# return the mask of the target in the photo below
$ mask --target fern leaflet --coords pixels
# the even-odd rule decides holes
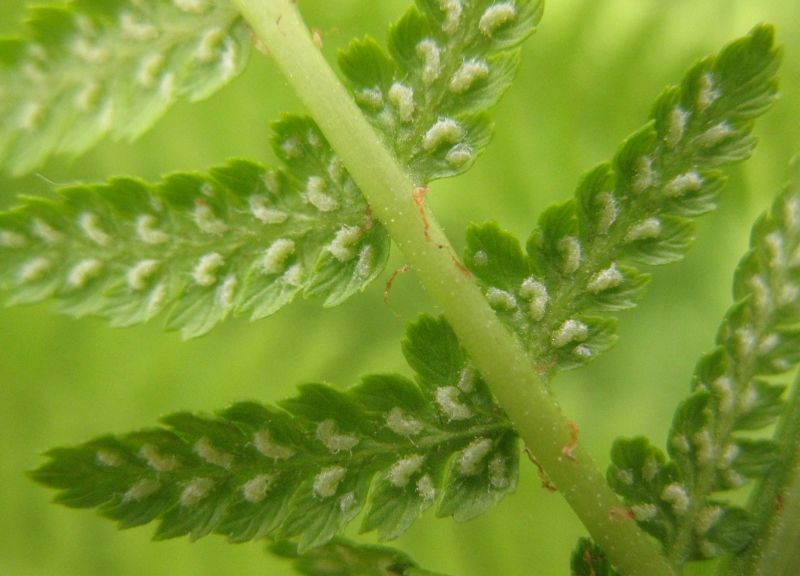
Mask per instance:
[[[297,539],[300,552],[326,544],[364,509],[361,531],[377,530],[381,541],[400,536],[425,509],[435,505],[439,516],[452,516],[459,521],[473,519],[516,487],[519,456],[517,434],[444,320],[424,316],[409,327],[403,352],[417,376],[417,384],[397,375],[368,376],[355,387],[344,392],[323,384],[304,384],[296,397],[280,402],[278,407],[248,402],[236,404],[213,417],[178,412],[161,419],[166,427],[95,439],[78,447],[50,450],[50,461],[31,474],[34,479],[59,491],[56,501],[74,508],[93,507],[125,528],[160,520],[154,537],[161,539],[189,534],[195,539],[215,531],[237,542],[268,536]]]
[[[73,0],[65,6],[30,7],[27,38],[0,38],[0,160],[13,174],[23,174],[36,168],[53,154],[80,155],[109,133],[114,138],[134,139],[149,128],[181,97],[197,100],[208,97],[240,73],[247,61],[250,48],[250,32],[236,10],[225,0]]]

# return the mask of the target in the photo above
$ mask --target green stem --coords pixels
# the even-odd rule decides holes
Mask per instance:
[[[612,519],[612,509],[623,507],[584,448],[578,445],[573,449],[574,462],[564,456],[562,450],[572,442],[570,424],[510,334],[497,318],[468,272],[457,262],[449,242],[432,216],[428,215],[430,239],[425,237],[423,220],[412,198],[415,188],[364,117],[316,47],[292,0],[233,0],[263,43],[362,191],[377,218],[381,220],[458,336],[471,358],[514,423],[519,434],[609,558],[625,576],[670,576],[674,573],[655,545],[633,521]]]
[[[758,527],[755,539],[744,553],[721,565],[717,574],[727,576],[795,576],[800,573],[800,507],[800,377],[797,378],[791,397],[773,437],[781,446],[779,462],[775,470],[758,484],[751,495],[748,508],[755,518]]]

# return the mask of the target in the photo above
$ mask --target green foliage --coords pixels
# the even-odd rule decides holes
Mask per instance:
[[[735,303],[728,311],[717,336],[717,348],[703,357],[695,370],[692,394],[681,403],[675,414],[668,442],[670,461],[644,438],[617,441],[612,451],[612,463],[607,475],[611,485],[631,506],[642,527],[661,540],[670,556],[680,562],[719,556],[725,552],[739,553],[750,543],[757,526],[747,511],[710,499],[712,493],[743,487],[750,479],[767,477],[778,463],[782,448],[777,441],[744,437],[734,432],[757,430],[772,424],[785,407],[782,397],[785,388],[762,378],[791,371],[800,361],[799,294],[800,246],[800,179],[774,201],[771,211],[762,215],[753,226],[750,251],[741,259],[734,280]]]
[[[598,545],[590,539],[584,538],[580,538],[571,556],[571,576],[619,576],[618,572],[609,562]]]
[[[293,565],[296,571],[306,576],[443,576],[422,569],[406,554],[398,550],[384,546],[360,545],[337,536],[330,543],[299,555],[295,545],[286,541],[278,541],[270,546],[270,551],[279,556],[293,560]]]
[[[456,175],[468,169],[490,140],[492,127],[486,109],[496,104],[515,76],[519,60],[518,45],[533,32],[541,16],[544,2],[540,0],[522,0],[500,3],[484,0],[465,3],[447,0],[419,0],[388,32],[389,55],[370,37],[352,42],[347,51],[339,52],[339,65],[350,83],[356,101],[369,121],[378,129],[412,181],[421,185],[433,179]]]
[[[154,537],[162,539],[190,534],[193,540],[216,531],[235,543],[268,536],[297,539],[300,552],[325,544],[364,510],[361,531],[378,531],[379,540],[393,539],[403,533],[421,513],[435,504],[438,516],[452,516],[459,522],[478,516],[516,487],[518,464],[518,437],[444,320],[424,316],[409,326],[403,352],[418,375],[416,384],[399,375],[368,376],[358,385],[344,392],[321,383],[302,385],[298,396],[280,402],[278,407],[242,401],[212,417],[179,412],[162,418],[163,428],[98,438],[80,446],[48,451],[49,461],[31,474],[35,480],[60,491],[55,501],[73,508],[97,507],[100,513],[125,528],[160,520]]]
[[[114,325],[126,326],[148,320],[167,309],[166,328],[181,329],[185,338],[203,335],[231,313],[248,314],[254,320],[274,313],[301,292],[307,297],[325,298],[325,306],[337,305],[375,279],[384,268],[389,252],[389,237],[381,224],[373,221],[362,195],[312,120],[288,115],[274,125],[273,147],[286,163],[286,170],[273,170],[247,160],[234,160],[205,174],[173,174],[155,187],[135,179],[117,178],[104,185],[78,185],[60,190],[61,200],[26,198],[24,206],[0,215],[0,288],[7,292],[6,304],[21,304],[56,297],[58,310],[74,315],[96,314],[109,318]]]
[[[774,47],[773,28],[759,25],[749,35],[725,47],[719,55],[702,59],[689,70],[680,87],[668,88],[655,103],[652,120],[621,145],[612,163],[601,164],[585,174],[572,200],[551,206],[543,212],[523,252],[518,240],[493,222],[468,228],[465,263],[482,284],[488,300],[503,321],[514,331],[535,364],[546,374],[581,366],[613,346],[616,340],[616,319],[587,315],[598,312],[611,312],[633,307],[644,296],[651,277],[622,262],[655,265],[678,261],[692,244],[694,225],[690,218],[710,211],[725,179],[715,167],[748,158],[756,141],[749,135],[756,117],[766,111],[776,98],[777,82],[775,74],[780,61],[780,51]]]
[[[114,138],[134,139],[151,127],[180,97],[198,100],[208,97],[239,74],[247,62],[251,42],[249,28],[226,0],[72,0],[65,6],[31,7],[26,38],[0,38],[0,160],[13,174],[23,174],[36,168],[53,154],[80,155],[109,133]]]

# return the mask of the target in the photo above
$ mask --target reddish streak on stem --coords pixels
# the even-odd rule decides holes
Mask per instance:
[[[780,514],[783,510],[785,502],[785,497],[781,494],[779,494],[776,499],[776,513]]]
[[[427,241],[433,243],[433,241],[429,233],[429,229],[430,225],[424,205],[424,201],[430,187],[421,186],[423,187],[417,187],[412,196],[414,202],[418,207],[424,226],[424,234]],[[456,266],[466,277],[471,278],[472,274],[456,257],[448,247],[447,249],[453,262]],[[446,247],[440,243],[435,245],[440,249],[445,249]]]
[[[584,553],[584,560],[589,567],[590,572],[590,576],[597,576],[594,568],[594,562],[603,558],[603,556],[596,557],[592,556],[591,549],[591,540],[587,540]]]
[[[578,443],[578,435],[579,431],[578,426],[571,421],[567,421],[570,429],[570,442],[563,448],[561,452],[563,456],[577,464],[578,462],[573,453]]]
[[[536,458],[534,457],[529,448],[525,446],[524,450],[527,455],[532,463],[537,467],[538,471],[539,478],[541,482],[543,488],[551,492],[556,492],[557,488],[552,484],[550,480],[547,476],[543,468]]]
[[[410,270],[411,266],[407,264],[399,269],[395,270],[391,277],[387,283],[386,288],[384,294],[384,304],[397,316],[399,316],[391,307],[388,302],[389,294],[393,284],[397,276]]]
[[[636,520],[636,516],[631,507],[624,509],[616,507],[612,507],[609,513],[609,519],[615,521],[622,521],[626,519]]]
[[[321,49],[323,46],[322,35],[320,31],[318,29],[314,28],[313,30],[312,28],[312,34],[314,43],[317,47]]]
[[[536,366],[534,364],[533,368],[539,372],[540,374],[548,370],[553,367],[557,364],[557,360],[553,360],[553,361],[547,364],[548,365]]]
[[[372,228],[374,224],[372,211],[370,206],[368,205],[366,209],[366,223],[364,227],[360,231],[360,233],[364,233]]]

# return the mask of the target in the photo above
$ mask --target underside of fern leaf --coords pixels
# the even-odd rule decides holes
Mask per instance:
[[[250,32],[236,10],[225,0],[72,0],[64,6],[31,7],[26,38],[0,38],[0,162],[16,175],[32,171],[54,153],[77,157],[109,133],[114,138],[134,139],[151,127],[180,97],[198,100],[208,97],[239,74],[246,64],[250,49]]]
[[[360,545],[337,536],[330,543],[301,554],[297,553],[297,547],[292,543],[284,541],[276,542],[269,547],[272,554],[293,560],[293,566],[297,572],[306,576],[387,576],[391,575],[406,576],[443,576],[421,569],[409,556],[398,550],[384,546]]]
[[[381,541],[400,536],[425,509],[435,505],[438,516],[452,516],[459,521],[473,519],[516,487],[519,455],[517,435],[504,412],[496,405],[484,381],[471,364],[446,321],[423,316],[409,328],[403,351],[417,378],[417,384],[399,375],[367,376],[355,387],[344,392],[323,384],[301,385],[300,394],[273,407],[250,402],[238,403],[212,417],[179,412],[161,419],[166,427],[95,439],[81,446],[48,451],[49,462],[30,474],[36,480],[59,491],[55,501],[74,508],[97,507],[100,513],[125,528],[160,520],[155,536],[158,540],[190,534],[193,540],[215,531],[237,542],[268,536],[297,540],[300,551],[324,545],[363,510],[362,532],[376,530]]]
[[[125,326],[145,321],[166,310],[168,329],[181,329],[185,338],[203,335],[231,313],[261,318],[274,313],[301,292],[308,297],[324,298],[326,306],[337,305],[375,279],[384,267],[389,251],[389,237],[382,225],[372,219],[367,204],[314,123],[306,118],[287,116],[274,125],[273,147],[286,164],[286,170],[274,170],[246,160],[234,160],[205,174],[188,173],[171,175],[155,187],[137,180],[117,178],[104,185],[77,185],[61,190],[61,201],[26,198],[24,206],[0,215],[0,288],[7,293],[6,303],[13,305],[55,297],[59,311],[77,316],[95,314],[109,318],[114,325]]]
[[[754,119],[767,110],[776,99],[780,51],[774,47],[773,28],[759,25],[749,35],[727,46],[719,55],[702,59],[689,70],[680,87],[668,88],[655,103],[652,120],[622,144],[612,163],[603,163],[585,174],[573,200],[551,206],[542,215],[523,252],[519,240],[493,222],[468,228],[465,263],[482,284],[489,303],[515,334],[543,375],[581,366],[611,347],[616,340],[616,319],[590,315],[597,312],[611,312],[634,307],[645,293],[651,277],[628,264],[658,265],[678,261],[693,243],[693,218],[711,210],[725,179],[716,167],[748,158],[756,142],[750,135]]]
[[[795,369],[800,358],[800,179],[776,199],[771,210],[756,221],[752,233],[750,250],[742,259],[734,277],[734,305],[728,310],[717,337],[717,348],[700,359],[693,380],[693,392],[677,409],[668,441],[669,459],[645,438],[619,439],[614,445],[608,479],[613,488],[625,498],[640,526],[661,540],[674,565],[741,552],[749,545],[757,526],[748,512],[715,497],[715,493],[744,487],[750,479],[767,477],[777,464],[782,448],[775,440],[755,439],[746,433],[770,426],[786,408],[782,396],[786,388],[769,378]]]
[[[514,78],[519,60],[518,45],[533,32],[541,16],[544,2],[540,0],[520,0],[501,2],[486,0],[417,0],[417,7],[413,7],[389,30],[388,55],[372,37],[352,42],[347,51],[339,53],[339,63],[352,88],[355,100],[367,118],[383,136],[386,144],[401,164],[412,183],[422,185],[433,179],[456,175],[468,169],[490,140],[492,124],[485,110],[497,103]]]

